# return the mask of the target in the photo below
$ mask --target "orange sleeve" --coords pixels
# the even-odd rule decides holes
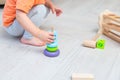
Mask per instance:
[[[18,9],[24,11],[26,13],[28,13],[31,8],[32,8],[34,4],[34,0],[17,0],[16,5],[16,9]]]

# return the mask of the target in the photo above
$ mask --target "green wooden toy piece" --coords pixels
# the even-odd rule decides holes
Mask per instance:
[[[105,40],[98,40],[96,44],[96,48],[103,49],[104,49],[105,45]]]
[[[47,47],[47,49],[46,47],[47,51],[52,52],[54,52],[58,50],[58,47]]]

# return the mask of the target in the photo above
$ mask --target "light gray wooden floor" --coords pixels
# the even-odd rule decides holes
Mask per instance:
[[[101,39],[105,39],[106,41],[105,49],[104,50],[96,49],[92,49],[84,47],[81,45],[83,40],[90,39],[94,36],[99,28],[98,23],[98,16],[103,10],[108,9],[119,14],[120,14],[120,1],[118,0],[54,0],[55,3],[63,9],[63,13],[64,14],[59,17],[54,17],[56,16],[50,14],[43,24],[42,24],[41,28],[42,28],[48,31],[50,26],[55,26],[55,28],[58,33],[59,48],[61,52],[59,56],[54,58],[50,58],[43,55],[43,51],[46,47],[35,47],[21,44],[18,38],[14,38],[9,35],[4,31],[2,27],[0,27],[0,80],[71,80],[71,77],[72,73],[87,73],[92,74],[95,76],[95,80],[120,80],[120,44],[114,41],[103,35],[99,38]],[[0,16],[2,13],[2,9],[0,9]],[[0,26],[2,26],[1,23],[1,15],[0,18]]]

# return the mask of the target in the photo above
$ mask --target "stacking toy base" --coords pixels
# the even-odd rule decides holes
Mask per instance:
[[[60,53],[60,51],[58,50],[55,52],[50,52],[45,49],[44,51],[44,55],[48,56],[49,57],[55,57],[59,55]]]

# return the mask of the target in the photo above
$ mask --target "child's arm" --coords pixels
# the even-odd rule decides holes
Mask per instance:
[[[52,32],[48,32],[41,30],[33,24],[31,20],[27,17],[27,14],[22,11],[18,10],[16,12],[16,18],[18,21],[26,31],[30,32],[32,35],[44,41],[45,42],[49,43],[53,42],[54,36],[53,38],[53,33]]]
[[[52,2],[51,0],[46,0],[46,1],[45,5],[50,8],[53,14],[56,13],[56,17],[57,16],[61,15],[62,11],[61,9],[56,7]]]

